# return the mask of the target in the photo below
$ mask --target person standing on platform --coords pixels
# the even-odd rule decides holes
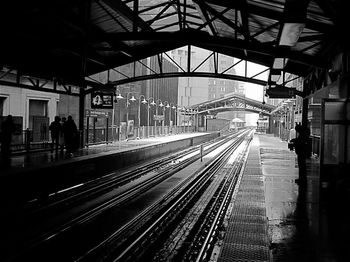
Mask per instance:
[[[60,142],[59,143],[60,136],[62,129],[60,121],[61,121],[60,117],[56,115],[54,121],[50,123],[49,129],[51,133],[51,138],[52,142],[51,146],[51,150],[52,152],[55,147],[56,152],[58,149]]]
[[[306,184],[306,160],[310,155],[309,139],[310,133],[308,128],[303,126],[299,124],[295,128],[295,130],[297,134],[296,138],[295,138],[290,141],[292,144],[292,148],[294,147],[297,157],[299,172],[299,179],[296,180],[296,183],[304,185]]]
[[[59,139],[60,143],[60,148],[62,154],[65,146],[65,141],[64,136],[63,127],[66,121],[66,117],[62,117],[61,120],[60,124],[61,126],[61,130]]]
[[[3,121],[1,127],[0,139],[1,145],[1,154],[4,159],[9,159],[11,154],[11,146],[12,136],[15,130],[15,124],[14,126],[12,115],[8,115],[6,119],[6,120]]]
[[[66,155],[69,157],[73,156],[73,152],[76,148],[77,135],[78,135],[77,127],[71,115],[69,115],[67,121],[63,124],[63,128],[64,136],[66,147]]]

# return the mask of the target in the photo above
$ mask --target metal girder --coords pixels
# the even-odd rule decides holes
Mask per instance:
[[[267,83],[268,82],[262,80],[245,77],[237,75],[220,74],[216,73],[202,72],[166,72],[168,73],[147,75],[132,77],[111,82],[107,84],[106,85],[111,87],[128,83],[146,80],[155,79],[165,78],[180,77],[201,77],[216,78],[234,80],[238,81],[247,82],[259,85],[266,85]]]
[[[282,11],[282,13],[272,9],[267,5],[256,4],[252,1],[247,2],[246,7],[243,6],[241,1],[221,0],[205,0],[205,2],[225,7],[229,7],[232,9],[236,9],[240,10],[244,8],[248,9],[250,14],[258,15],[272,20],[279,21],[284,21],[284,15]],[[324,23],[307,18],[305,22],[306,22],[308,28],[313,30],[320,31],[325,31],[329,32],[332,30],[332,26],[326,23]],[[201,1],[197,0],[195,1]]]
[[[57,89],[57,82],[53,82],[52,85],[48,85],[49,81],[45,81],[41,84],[39,80],[35,79],[28,78],[28,81],[32,84],[28,84],[18,83],[16,81],[4,80],[0,80],[0,85],[20,88],[37,91],[44,92],[52,93],[69,95],[74,96],[79,96],[79,90],[72,89],[72,87],[61,84],[62,89]]]
[[[218,38],[193,30],[184,30],[180,32],[150,32],[133,34],[135,33],[122,33],[106,35],[106,40],[112,41],[113,39],[117,39],[120,41],[163,41],[166,46],[168,41],[170,44],[174,44],[174,41],[180,43],[193,45],[226,54],[225,51],[228,50],[235,51],[240,50],[246,50],[248,53],[251,52],[252,61],[253,60],[252,54],[257,54],[264,55],[272,59],[279,56],[287,58],[299,63],[313,66],[319,68],[325,68],[327,63],[322,57],[318,58],[298,52],[299,51],[291,50],[281,47],[274,47],[271,42],[269,46],[265,44],[254,42],[247,42],[243,40],[235,40],[228,38]],[[260,64],[270,66],[271,62],[261,58],[262,61],[253,61]],[[241,52],[237,52],[234,56],[242,59],[247,58]]]

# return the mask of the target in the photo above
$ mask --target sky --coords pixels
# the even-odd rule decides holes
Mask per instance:
[[[263,102],[263,86],[253,84],[249,83],[245,83],[245,85],[246,97],[249,98],[259,101]],[[258,119],[258,114],[250,113],[246,113],[246,125],[250,126],[253,125],[255,126]]]
[[[252,99],[263,102],[263,98],[264,92],[263,94],[264,87],[260,85],[249,83],[245,82],[247,83],[244,83],[245,87],[245,93],[246,97]],[[266,67],[256,64],[248,62],[248,71],[247,75],[249,76],[253,76],[259,73],[265,71]],[[246,125],[251,126],[249,125],[253,125],[255,126],[258,119],[259,115],[255,113],[246,113]],[[269,73],[265,72],[260,75],[257,78],[261,80],[267,80],[268,76],[268,74]],[[240,70],[244,73],[243,69]]]

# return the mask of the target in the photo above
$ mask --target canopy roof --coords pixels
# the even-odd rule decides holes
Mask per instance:
[[[0,43],[0,64],[14,69],[22,74],[49,79],[56,78],[71,84],[81,84],[84,77],[189,44],[264,65],[272,68],[276,58],[284,58],[284,71],[305,77],[314,67],[322,68],[327,65],[327,55],[335,43],[344,43],[343,25],[346,19],[346,11],[341,0],[221,0],[54,0],[46,1],[34,0],[30,1],[12,0],[1,4],[0,19],[2,27],[2,37]]]

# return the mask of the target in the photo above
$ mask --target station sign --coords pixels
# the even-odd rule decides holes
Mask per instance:
[[[86,109],[85,112],[86,117],[108,117],[108,113],[103,111],[94,110]]]
[[[266,94],[267,94],[269,98],[295,98],[296,95],[299,95],[299,92],[295,90],[297,89],[295,88],[290,88],[279,86],[273,88],[269,88],[266,90]]]
[[[105,93],[100,91],[96,91],[91,93],[91,108],[96,109],[113,109],[113,93]]]

